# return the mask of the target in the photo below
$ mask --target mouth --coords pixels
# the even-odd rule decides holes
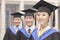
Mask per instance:
[[[25,21],[28,23],[33,23],[30,21]]]
[[[39,22],[43,22],[43,20],[38,20]]]
[[[17,24],[21,22],[15,22]]]

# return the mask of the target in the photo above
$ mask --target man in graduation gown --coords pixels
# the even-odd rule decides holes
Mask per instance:
[[[35,10],[31,9],[22,10],[23,12],[25,12],[24,21],[25,21],[25,26],[22,28],[17,33],[17,35],[16,38],[17,40],[33,40],[33,37],[31,36],[34,32],[36,30],[35,26],[34,26],[35,24],[34,24],[34,12],[36,12]],[[33,25],[34,24],[34,25]]]
[[[34,40],[60,40],[60,33],[53,28],[54,27],[49,26],[48,22],[49,24],[49,19],[51,15],[51,14],[54,10],[58,8],[58,7],[51,4],[42,0],[40,1],[35,5],[33,6],[36,10],[37,9],[36,15],[36,19],[40,25],[40,27],[38,27],[38,28],[32,36],[34,37]]]
[[[9,26],[6,30],[6,32],[4,36],[3,40],[15,40],[16,39],[16,35],[17,31],[21,28],[20,24],[22,21],[21,16],[22,16],[24,15],[18,12],[13,13],[11,15],[13,16],[13,20],[14,24],[13,26]]]

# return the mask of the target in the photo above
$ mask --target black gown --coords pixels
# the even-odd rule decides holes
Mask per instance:
[[[32,40],[60,40],[60,33],[55,30],[55,29],[52,28],[50,29],[43,34],[42,36],[38,37],[37,34],[37,29],[33,35],[32,35],[34,39]]]
[[[56,32],[52,34],[43,40],[60,40],[60,33]]]
[[[34,40],[33,35],[32,37],[33,34],[36,29],[34,29],[32,33],[29,35],[26,31],[24,27],[22,28],[17,32],[16,39],[19,40]]]
[[[6,32],[4,36],[3,40],[16,40],[16,32],[13,27],[8,27],[6,30]]]

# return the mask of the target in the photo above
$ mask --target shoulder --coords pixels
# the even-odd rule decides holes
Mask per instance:
[[[10,26],[6,28],[6,31],[11,31],[12,26]]]
[[[60,33],[59,32],[55,32],[54,35],[56,35],[60,36]]]
[[[24,28],[23,27],[17,31],[17,33],[21,33],[21,32]]]

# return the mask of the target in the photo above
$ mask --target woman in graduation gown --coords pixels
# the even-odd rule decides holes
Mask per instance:
[[[56,9],[59,8],[49,3],[42,0],[40,1],[35,5],[33,6],[36,10],[37,9],[36,15],[36,19],[39,25],[38,29],[36,31],[32,36],[34,37],[34,40],[60,40],[60,33],[54,29],[54,28],[49,25],[49,18],[51,17],[51,13]]]
[[[33,40],[33,37],[30,35],[33,34],[33,33],[36,29],[34,25],[33,26],[34,22],[34,12],[37,12],[35,10],[31,9],[25,9],[27,10],[23,10],[21,11],[25,12],[24,20],[25,22],[25,26],[20,29],[17,33],[16,39],[19,40]]]
[[[22,16],[24,15],[18,12],[13,13],[11,15],[13,16],[13,20],[14,24],[13,26],[9,26],[6,30],[6,32],[4,36],[3,40],[16,40],[16,35],[17,31],[21,28],[20,24],[22,20],[21,21],[21,16]]]

